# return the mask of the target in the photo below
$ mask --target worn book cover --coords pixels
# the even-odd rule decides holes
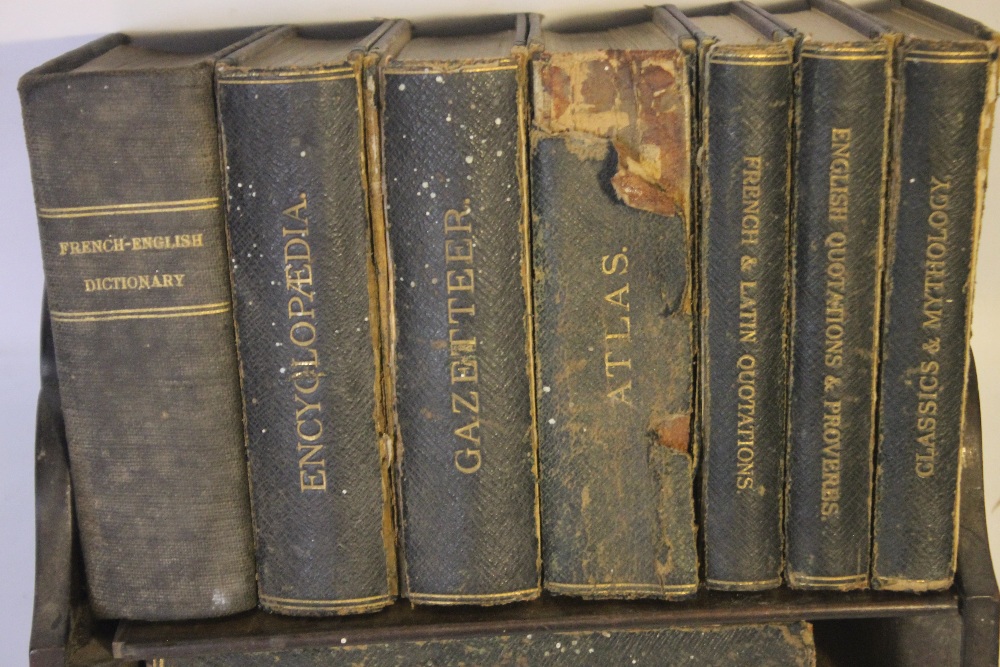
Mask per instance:
[[[875,588],[918,591],[948,588],[953,578],[957,559],[959,470],[969,356],[969,341],[974,271],[997,86],[998,35],[983,25],[927,2],[915,0],[867,7],[868,12],[901,37],[896,56],[897,99],[895,107],[882,334],[872,573]]]
[[[693,444],[692,116],[694,111],[691,84],[694,47],[690,33],[663,9],[655,9],[640,22],[584,32],[551,32],[533,20],[531,37],[533,113],[531,128],[532,218],[544,587],[550,592],[594,598],[675,597],[694,593],[698,584],[693,492],[696,453]]]
[[[841,590],[867,587],[870,559],[871,508],[878,348],[894,38],[868,16],[835,0],[808,0],[770,17],[796,35],[798,66],[795,115],[796,133],[792,215],[792,295],[785,515],[785,570],[790,587]]]
[[[786,422],[789,205],[793,94],[793,38],[746,3],[738,2],[707,9],[690,19],[699,43],[699,90],[700,120],[699,179],[700,345],[699,349],[700,421],[703,444],[701,499],[706,584],[723,590],[757,590],[779,586],[782,572],[782,512]]]
[[[526,19],[522,16],[456,27],[454,34],[420,33],[385,61],[381,71],[383,176],[388,250],[391,365],[393,373],[403,593],[413,602],[431,604],[498,604],[536,597],[540,590],[534,394],[531,343],[526,150],[527,88]]]
[[[217,86],[228,198],[228,232],[241,372],[261,605],[271,611],[303,615],[372,612],[392,602],[396,586],[395,547],[389,477],[390,437],[382,378],[382,337],[376,257],[367,187],[366,115],[375,111],[363,105],[364,78],[377,63],[376,43],[408,29],[404,23],[388,22],[308,28],[282,27],[222,60],[217,67]]]
[[[147,662],[152,667],[262,667],[277,664],[293,667],[316,667],[333,664],[349,664],[361,667],[401,667],[405,665],[484,665],[518,667],[528,665],[544,667],[630,665],[698,665],[702,667],[812,667],[817,663],[812,625],[802,622],[789,624],[709,626],[656,629],[630,629],[571,631],[556,632],[544,630],[528,633],[507,633],[470,637],[317,648],[197,657],[160,658]]]
[[[19,84],[33,178],[50,315],[71,466],[75,506],[91,604],[98,616],[152,620],[219,616],[249,609],[256,605],[255,571],[224,222],[224,204],[213,90],[214,65],[246,32],[135,37],[114,34],[75,50],[25,75]]]

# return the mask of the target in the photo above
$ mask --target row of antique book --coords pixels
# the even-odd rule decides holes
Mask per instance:
[[[594,598],[682,598],[700,587],[931,590],[951,585],[956,555],[958,474],[974,260],[996,88],[998,39],[984,26],[920,0],[874,5],[867,14],[834,0],[810,0],[775,14],[739,1],[687,16],[672,7],[644,10],[613,25],[549,31],[535,15],[451,25],[449,34],[414,33],[409,22],[273,29],[253,33],[102,38],[26,74],[21,87],[76,510],[91,603],[100,616],[156,620],[224,615],[255,607],[302,616],[371,612],[401,596],[425,604],[500,604],[552,593]]]

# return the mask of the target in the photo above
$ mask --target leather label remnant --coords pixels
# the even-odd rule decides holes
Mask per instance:
[[[650,432],[653,436],[655,444],[687,454],[690,446],[691,420],[691,414],[667,414],[663,415],[655,414],[651,416]]]
[[[660,52],[607,50],[584,53],[545,53],[536,60],[535,125],[552,134],[575,134],[566,145],[580,159],[603,159],[603,142],[586,142],[585,137],[609,140],[617,156],[617,170],[609,181],[616,195],[628,206],[668,216],[685,212],[689,189],[687,160],[689,136],[688,111],[690,96],[676,83],[684,66],[682,56]]]

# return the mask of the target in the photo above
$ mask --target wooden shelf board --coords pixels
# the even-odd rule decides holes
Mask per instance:
[[[957,611],[958,593],[950,591],[920,595],[884,592],[816,593],[780,589],[761,593],[727,593],[703,591],[690,600],[672,602],[652,601],[595,602],[547,596],[532,602],[492,608],[470,607],[436,608],[411,606],[403,600],[377,614],[335,618],[299,618],[278,616],[259,611],[220,619],[165,623],[121,622],[113,645],[115,657],[129,659],[166,658],[232,652],[248,652],[462,637],[498,633],[650,628],[710,624],[785,622],[828,619],[893,617]]]

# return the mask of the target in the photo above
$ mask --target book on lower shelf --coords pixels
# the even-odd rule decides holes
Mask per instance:
[[[813,667],[817,664],[812,627],[804,621],[790,624],[750,625],[630,630],[557,632],[543,630],[513,634],[496,634],[477,637],[379,643],[352,646],[283,650],[186,658],[164,658],[147,661],[151,667],[269,667],[276,663],[293,667],[316,667],[341,664],[369,667],[403,667],[407,665],[488,665],[595,666],[640,664],[665,665],[695,664],[704,667],[764,666]]]

